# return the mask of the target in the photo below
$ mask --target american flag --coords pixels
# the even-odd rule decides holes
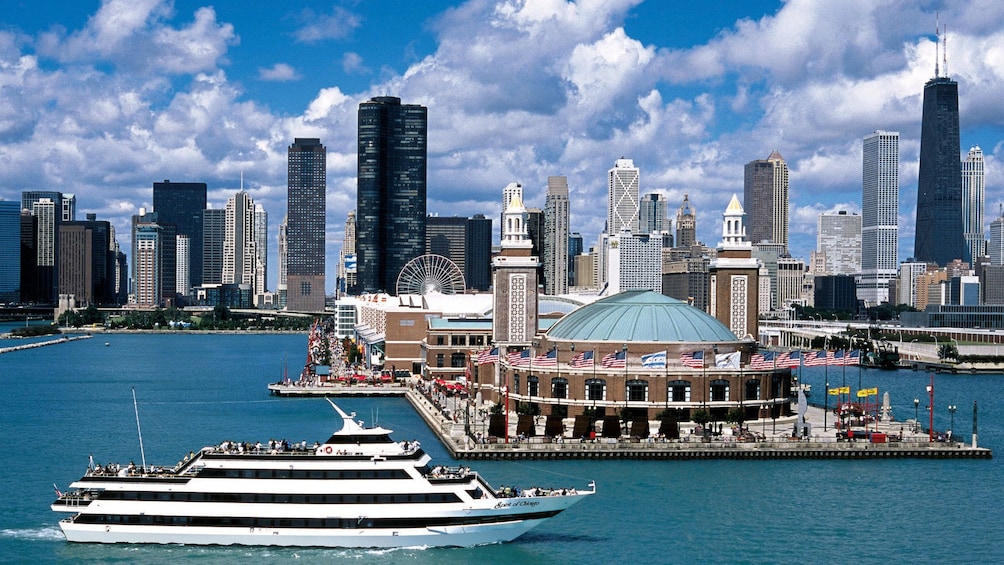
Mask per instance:
[[[847,354],[844,359],[844,364],[847,365],[855,366],[860,364],[860,350],[853,350]]]
[[[845,365],[845,353],[843,349],[834,352],[834,355],[827,360],[827,365],[834,366],[841,366]]]
[[[680,358],[682,364],[687,367],[697,369],[704,369],[704,351],[696,351],[692,353],[683,353]]]
[[[766,351],[766,352],[754,354],[751,358],[749,365],[750,370],[765,370],[773,368],[777,354],[772,351]]]
[[[556,349],[552,349],[544,354],[537,356],[533,359],[533,364],[542,367],[557,367],[557,353]]]
[[[483,365],[491,363],[497,363],[499,358],[499,349],[496,347],[484,350],[478,353],[476,361],[477,365]]]
[[[527,349],[515,352],[508,353],[508,362],[510,366],[526,366],[530,365],[530,351]]]
[[[594,365],[593,351],[586,351],[578,354],[573,357],[570,362],[571,367],[576,368],[582,368],[593,367]]]
[[[824,350],[825,351],[810,352],[806,353],[803,365],[807,367],[815,367],[829,365],[829,352]]]
[[[803,352],[800,350],[796,350],[789,353],[782,354],[778,359],[778,366],[790,368],[798,368],[803,360]]]
[[[626,351],[622,350],[604,356],[601,361],[601,366],[605,368],[626,368]]]

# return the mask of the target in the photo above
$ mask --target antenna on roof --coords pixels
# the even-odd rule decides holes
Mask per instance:
[[[942,51],[943,59],[943,70],[947,78],[949,75],[947,61],[947,23],[943,28],[943,47]]]
[[[940,13],[936,11],[936,47],[935,70],[935,78],[940,77],[939,70],[939,63],[940,35]]]

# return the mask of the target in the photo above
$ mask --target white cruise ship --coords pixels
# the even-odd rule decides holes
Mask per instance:
[[[378,427],[366,428],[332,403],[344,425],[321,445],[239,444],[228,442],[193,453],[175,468],[104,468],[90,464],[87,473],[50,505],[53,511],[74,513],[59,524],[69,542],[126,543],[153,543],[345,547],[468,546],[509,541],[595,492],[593,482],[588,490],[492,488],[481,476],[465,467],[430,466],[431,459],[417,443],[393,442],[389,430]]]

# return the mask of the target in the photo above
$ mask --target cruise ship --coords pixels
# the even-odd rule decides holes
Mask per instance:
[[[90,464],[86,473],[52,503],[52,511],[73,513],[58,524],[69,542],[350,547],[469,546],[510,541],[597,491],[594,482],[581,491],[573,488],[493,488],[486,480],[466,467],[435,466],[418,442],[395,442],[386,428],[364,426],[328,399],[341,419],[342,427],[323,443],[311,445],[271,442],[267,444],[226,442],[191,453],[175,467],[102,467]]]

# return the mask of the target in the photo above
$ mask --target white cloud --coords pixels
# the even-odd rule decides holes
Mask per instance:
[[[346,73],[355,74],[364,74],[369,72],[369,69],[364,66],[363,57],[357,53],[353,52],[347,52],[342,56],[341,66]]]
[[[266,68],[259,67],[258,78],[263,81],[282,82],[297,80],[301,78],[300,74],[291,66],[285,63],[275,63],[272,67]]]
[[[336,5],[332,10],[332,14],[317,14],[311,10],[305,10],[300,16],[302,21],[307,22],[293,34],[299,42],[311,43],[329,39],[341,39],[348,36],[361,25],[362,20],[360,16]]]

